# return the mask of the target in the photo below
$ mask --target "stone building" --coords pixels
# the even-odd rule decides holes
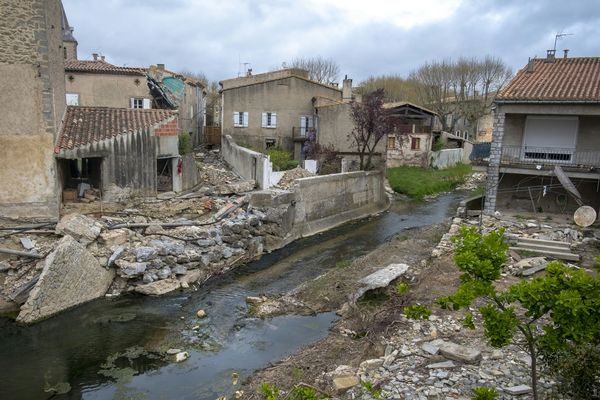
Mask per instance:
[[[2,19],[0,26],[0,103],[3,107],[3,115],[0,119],[0,187],[0,217],[43,219],[56,219],[58,215],[59,194],[56,176],[57,172],[53,153],[54,143],[65,108],[64,54],[62,21],[63,17],[61,0],[0,0]]]
[[[532,59],[495,98],[495,119],[488,173],[485,208],[487,213],[508,208],[540,212],[573,212],[581,203],[597,208],[600,204],[599,186],[600,176],[600,135],[600,57],[588,57],[568,58],[566,52],[564,57],[556,58],[552,49],[545,59]],[[559,182],[560,170],[555,172],[556,165],[560,167],[576,190],[568,190]]]
[[[273,147],[295,152],[296,158],[300,156],[302,145],[307,138],[309,130],[315,127],[315,112],[314,99],[321,97],[335,101],[342,101],[342,91],[335,86],[323,84],[309,79],[307,71],[298,69],[286,69],[267,73],[236,78],[221,81],[222,105],[222,134],[232,136],[237,143],[249,146],[260,151]]]

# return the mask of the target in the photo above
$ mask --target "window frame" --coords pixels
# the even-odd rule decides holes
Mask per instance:
[[[421,138],[419,137],[411,137],[411,150],[418,151],[416,150],[421,150],[421,147],[420,142],[421,144]]]

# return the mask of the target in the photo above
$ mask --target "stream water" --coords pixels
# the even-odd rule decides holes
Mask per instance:
[[[30,327],[22,327],[7,319],[0,320],[0,399],[213,399],[233,392],[232,374],[237,372],[240,381],[254,371],[277,361],[301,348],[326,336],[335,314],[331,312],[312,316],[285,316],[264,320],[248,317],[245,297],[267,293],[283,293],[325,272],[339,261],[350,260],[365,254],[404,229],[439,223],[452,214],[462,194],[455,192],[422,204],[394,203],[389,211],[379,216],[348,224],[325,233],[300,240],[213,280],[199,288],[156,298],[129,295],[92,302]],[[171,340],[181,349],[189,352],[191,358],[181,363],[170,362],[153,350]],[[206,309],[208,317],[199,321],[195,314],[198,309]]]

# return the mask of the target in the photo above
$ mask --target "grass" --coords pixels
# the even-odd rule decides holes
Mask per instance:
[[[421,200],[426,196],[453,190],[456,186],[463,182],[471,172],[471,166],[466,164],[458,164],[454,166],[443,170],[430,168],[408,167],[406,166],[388,169],[387,175],[391,186],[394,191],[405,194],[414,199]]]

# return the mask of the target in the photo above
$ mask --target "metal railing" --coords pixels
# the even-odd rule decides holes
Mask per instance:
[[[305,140],[309,139],[311,133],[315,133],[315,128],[307,127],[292,127],[292,134],[293,140]]]
[[[600,151],[596,150],[591,150],[579,151],[572,148],[538,147],[536,146],[502,146],[501,159],[501,164],[554,164],[575,166],[582,167],[600,167]]]

